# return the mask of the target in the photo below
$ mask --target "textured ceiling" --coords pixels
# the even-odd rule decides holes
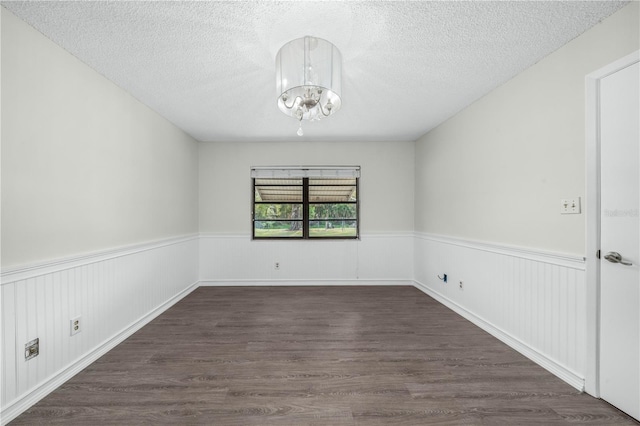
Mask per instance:
[[[200,141],[275,140],[415,140],[446,119],[618,10],[625,2],[606,1],[478,2],[443,1],[439,2],[372,1],[362,2],[193,2],[181,1],[159,2],[29,1],[23,2],[2,1],[3,5],[42,33]],[[297,121],[277,110],[274,61],[278,49],[285,43],[306,34],[328,39],[341,50],[343,58],[342,109],[326,120],[305,124],[305,137],[296,136]]]

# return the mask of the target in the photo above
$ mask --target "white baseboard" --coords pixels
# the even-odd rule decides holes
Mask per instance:
[[[448,298],[418,281],[414,281],[415,287],[436,300],[509,346],[547,370],[583,393],[585,383],[584,378],[553,360],[532,348],[520,340],[464,308]]]
[[[169,308],[185,297],[199,286],[199,282],[195,282],[184,290],[150,312],[146,315],[119,332],[110,339],[104,342],[68,367],[60,371],[48,380],[20,398],[16,400],[3,409],[0,424],[5,425],[62,385],[78,373],[146,325]]]
[[[380,286],[414,286],[414,281],[406,279],[396,279],[392,280],[386,279],[283,279],[275,280],[228,279],[221,280],[215,279],[205,279],[200,281],[200,286],[369,286],[373,285]]]

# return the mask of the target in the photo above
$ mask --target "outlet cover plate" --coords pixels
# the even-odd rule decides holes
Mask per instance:
[[[70,335],[72,336],[81,332],[81,316],[77,316],[79,317],[72,318],[70,321]]]
[[[37,338],[25,344],[25,361],[32,359],[39,355],[39,338]]]

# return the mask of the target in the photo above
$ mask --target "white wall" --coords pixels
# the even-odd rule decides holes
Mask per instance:
[[[77,254],[197,232],[198,179],[197,170],[197,142],[180,130],[6,10],[2,7],[2,164],[2,268],[14,267]]]
[[[585,88],[584,83],[585,75],[639,48],[638,1],[632,3],[467,108],[417,141],[416,146],[416,231],[582,255],[585,250],[585,215],[560,215],[560,198],[576,196],[585,197]]]
[[[249,236],[205,234],[200,237],[200,284],[230,285],[243,284],[259,285],[360,284],[412,284],[413,258],[413,233],[382,233],[364,235],[358,240],[288,241],[281,240],[265,241],[252,241]],[[275,262],[279,263],[279,270],[274,269]]]

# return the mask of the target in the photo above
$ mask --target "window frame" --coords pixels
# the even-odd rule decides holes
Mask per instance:
[[[251,214],[252,240],[356,240],[360,240],[360,193],[359,189],[360,177],[356,176],[351,179],[355,179],[356,201],[337,202],[321,201],[313,201],[309,200],[309,188],[315,186],[347,186],[334,184],[318,185],[310,185],[309,181],[315,179],[324,179],[319,177],[299,177],[302,181],[302,202],[281,202],[255,201],[256,185],[256,179],[271,179],[269,178],[260,178],[252,177],[251,205],[252,209]],[[255,207],[258,204],[301,204],[302,208],[302,236],[256,236],[255,232],[256,228]],[[355,204],[356,208],[356,236],[310,236],[310,224],[313,220],[309,217],[310,207],[313,204]],[[298,219],[278,219],[269,221],[284,222],[298,221]],[[340,221],[344,219],[322,219],[322,221]],[[295,186],[290,184],[268,185],[271,186]],[[334,177],[325,177],[329,179],[337,180],[346,178]]]

